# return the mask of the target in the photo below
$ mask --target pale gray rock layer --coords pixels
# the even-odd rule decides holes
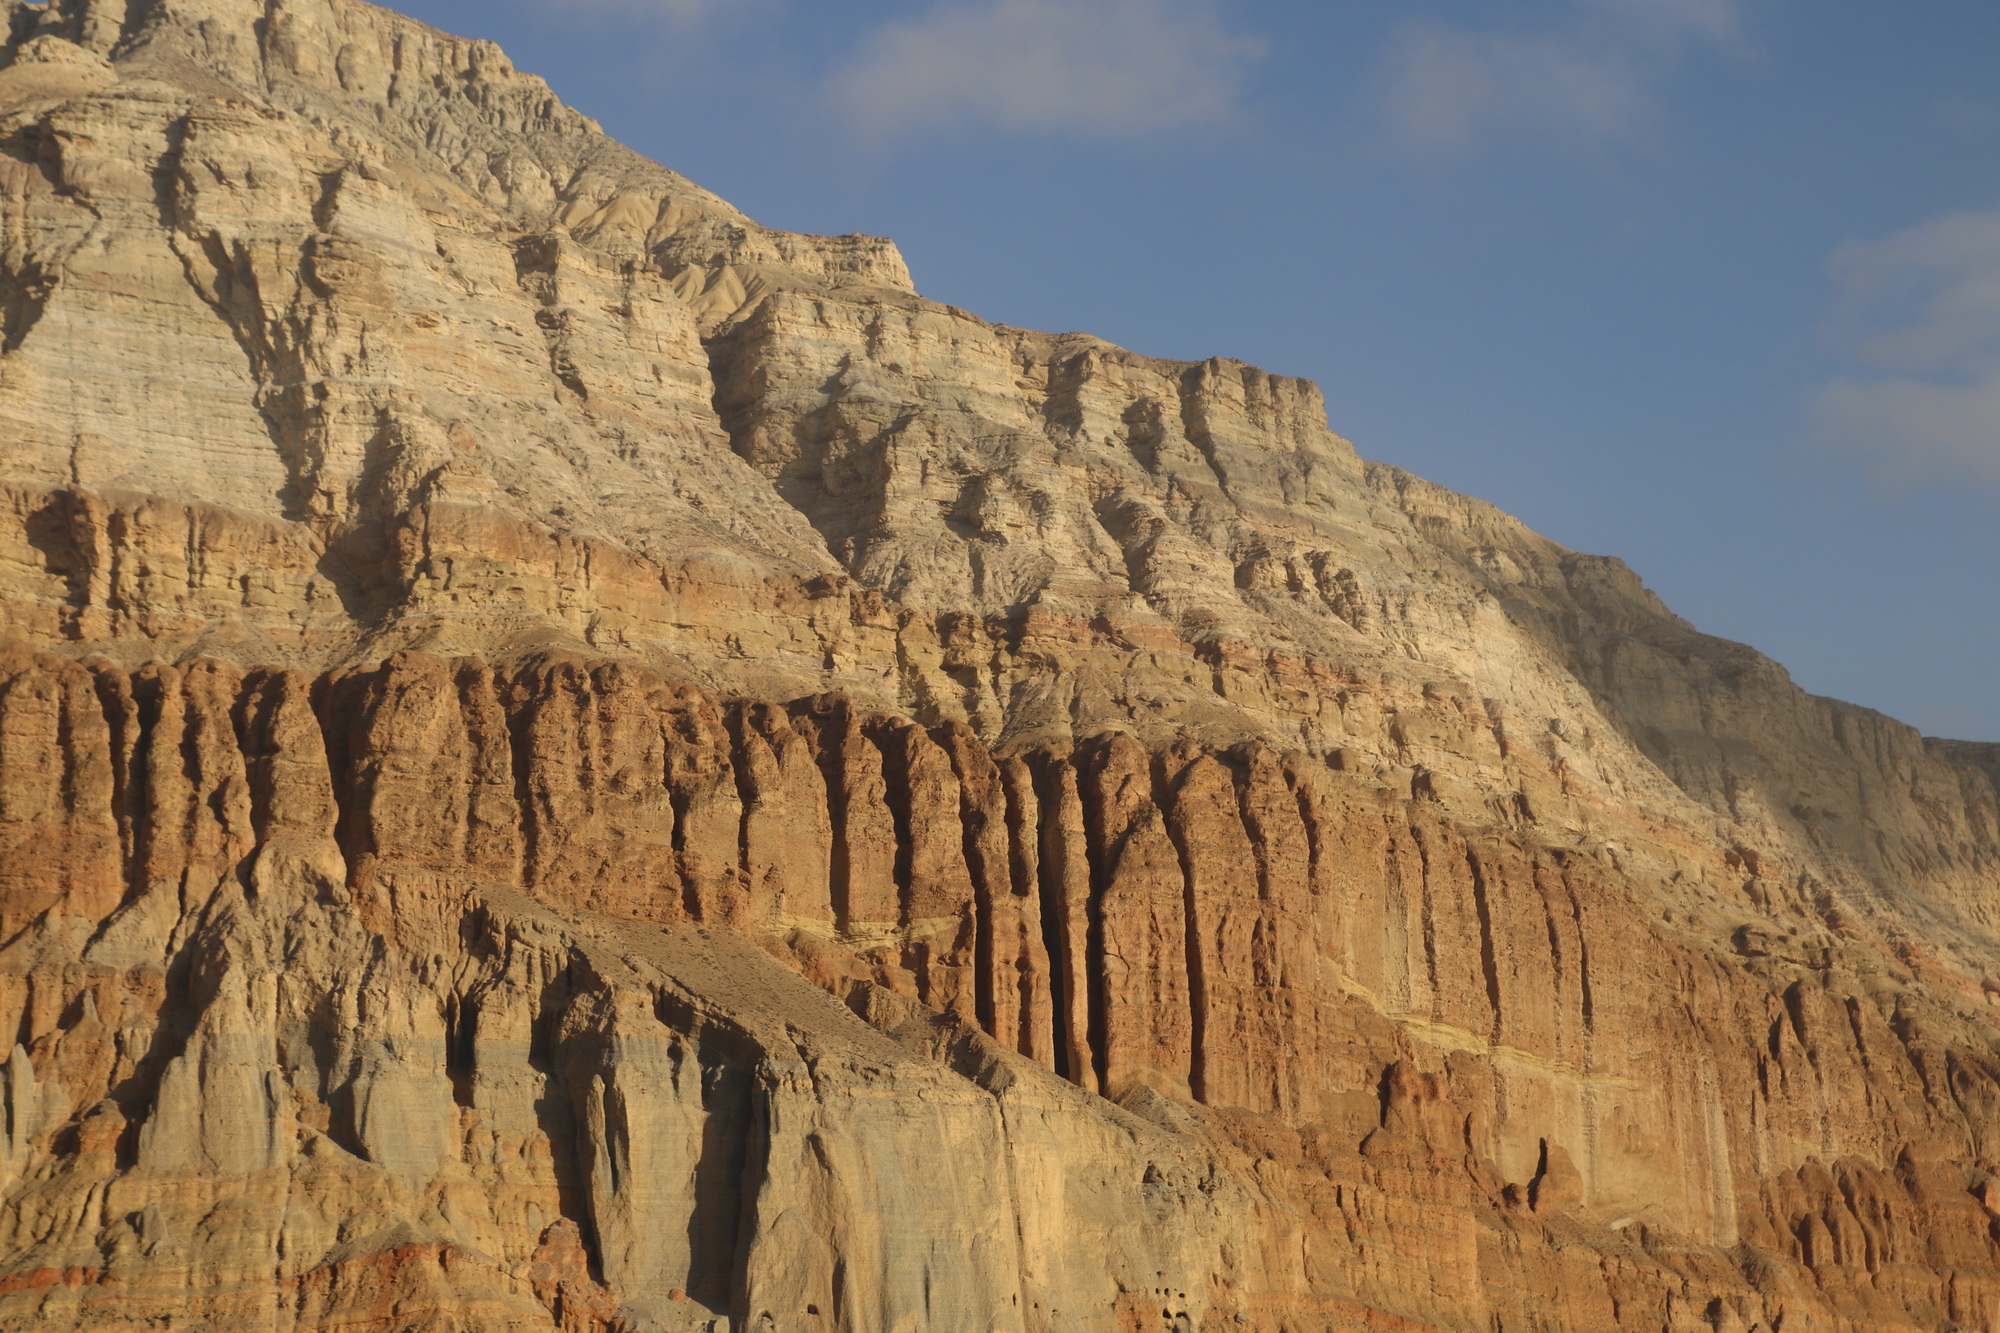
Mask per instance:
[[[352,0],[0,0],[0,613],[18,648],[0,666],[0,1010],[19,1040],[0,1072],[0,1323],[52,1327],[772,1329],[1985,1327],[2000,1319],[1996,752],[1803,693],[1770,661],[1678,621],[1617,561],[1568,552],[1489,507],[1355,455],[1309,382],[992,324],[919,296],[889,241],[777,233],[606,137],[501,54]]]

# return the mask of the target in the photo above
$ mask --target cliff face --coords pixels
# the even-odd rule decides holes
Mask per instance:
[[[1353,455],[1310,386],[1230,362],[1162,363],[1089,339],[998,327],[919,297],[887,241],[778,234],[607,139],[496,52],[348,0],[3,0],[0,22],[0,615],[0,977],[0,1326],[335,1330],[1935,1329],[2000,1327],[2000,810],[1996,748],[1929,740],[1879,715],[1803,694],[1769,661],[1677,621],[1617,562],[1564,551],[1490,508]]]
[[[1552,847],[1524,824],[1467,829],[1436,807],[1294,751],[1146,747],[1120,734],[998,758],[964,725],[926,728],[831,697],[724,704],[631,667],[552,658],[508,670],[411,654],[349,673],[78,665],[17,649],[4,666],[8,963],[0,1009],[21,1043],[7,1070],[10,1271],[0,1317],[115,1328],[161,1316],[244,1326],[693,1327],[726,1315],[746,1327],[1046,1327],[1226,1323],[1330,1328],[1390,1314],[1441,1327],[1650,1328],[1690,1310],[1713,1328],[1818,1318],[1862,1328],[1976,1322],[2000,1295],[1988,1207],[2000,1063],[1952,1003],[1949,977],[1925,983],[1867,939],[1704,938],[1603,850]],[[1783,901],[1787,888],[1751,877],[1731,894]]]

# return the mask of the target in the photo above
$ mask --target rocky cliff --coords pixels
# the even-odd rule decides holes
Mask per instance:
[[[1775,664],[1678,621],[1618,562],[1565,551],[1489,507],[1355,456],[1311,386],[1228,361],[1159,362],[1086,337],[1007,329],[920,297],[888,241],[776,233],[612,141],[497,52],[350,0],[0,0],[0,968],[0,1326],[80,1329],[1001,1331],[1116,1330],[1931,1330],[2000,1328],[2000,748],[1930,740],[1878,714],[1800,693]]]

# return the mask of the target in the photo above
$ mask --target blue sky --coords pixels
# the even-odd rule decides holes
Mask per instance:
[[[1568,546],[1621,556],[1695,625],[1771,653],[1807,688],[1876,707],[1937,734],[2000,740],[2000,89],[2000,4],[1970,0],[1021,0],[406,0],[398,7],[449,31],[492,38],[617,136],[779,228],[894,236],[925,294],[1019,326],[1087,331],[1163,357],[1230,355],[1323,384],[1333,426],[1375,457],[1493,501]]]

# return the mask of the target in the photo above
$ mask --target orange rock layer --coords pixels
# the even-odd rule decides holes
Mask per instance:
[[[1259,747],[1149,749],[1122,735],[998,756],[960,724],[927,729],[832,697],[721,702],[621,665],[551,657],[511,670],[403,653],[377,669],[317,676],[199,664],[128,671],[11,650],[0,673],[0,1021],[19,1043],[5,1070],[8,1273],[0,1320],[105,1328],[278,1317],[286,1327],[643,1329],[732,1316],[736,1327],[871,1328],[903,1281],[896,1244],[962,1245],[1008,1305],[1009,1326],[1520,1329],[1985,1328],[2000,1318],[2000,1063],[1977,1039],[1978,989],[1953,990],[1834,912],[1828,946],[1739,934],[1728,952],[1678,924],[1615,850],[1547,847],[1526,827],[1472,826],[1321,759]],[[1051,1241],[1064,1272],[1026,1254],[983,1255],[981,1155],[1068,1181],[1043,1219],[1051,1234],[1156,1221],[1180,1248],[1146,1287],[1114,1259]],[[863,1042],[851,1096],[879,1101],[913,1048],[968,1091],[899,1094],[954,1107],[934,1135],[833,1138],[789,1165],[781,1151],[788,1096],[823,1116],[841,1084],[812,1051]],[[634,1167],[670,1098],[623,1090],[663,1041],[730,1164],[678,1194]],[[906,1189],[858,1251],[840,1238],[860,1202],[764,1207],[786,1180],[853,1180],[811,1153],[861,1153],[868,1180],[932,1174],[955,1222],[915,1215]],[[1773,883],[1745,865],[1733,892],[1796,916],[1826,910],[1805,883]],[[657,940],[705,940],[714,957],[660,960]],[[720,970],[700,987],[631,978],[696,966]],[[866,1295],[837,1277],[880,1245]],[[755,1021],[705,1011],[738,990]],[[821,1012],[798,976],[846,1004]],[[856,1014],[895,1040],[867,1048]]]

